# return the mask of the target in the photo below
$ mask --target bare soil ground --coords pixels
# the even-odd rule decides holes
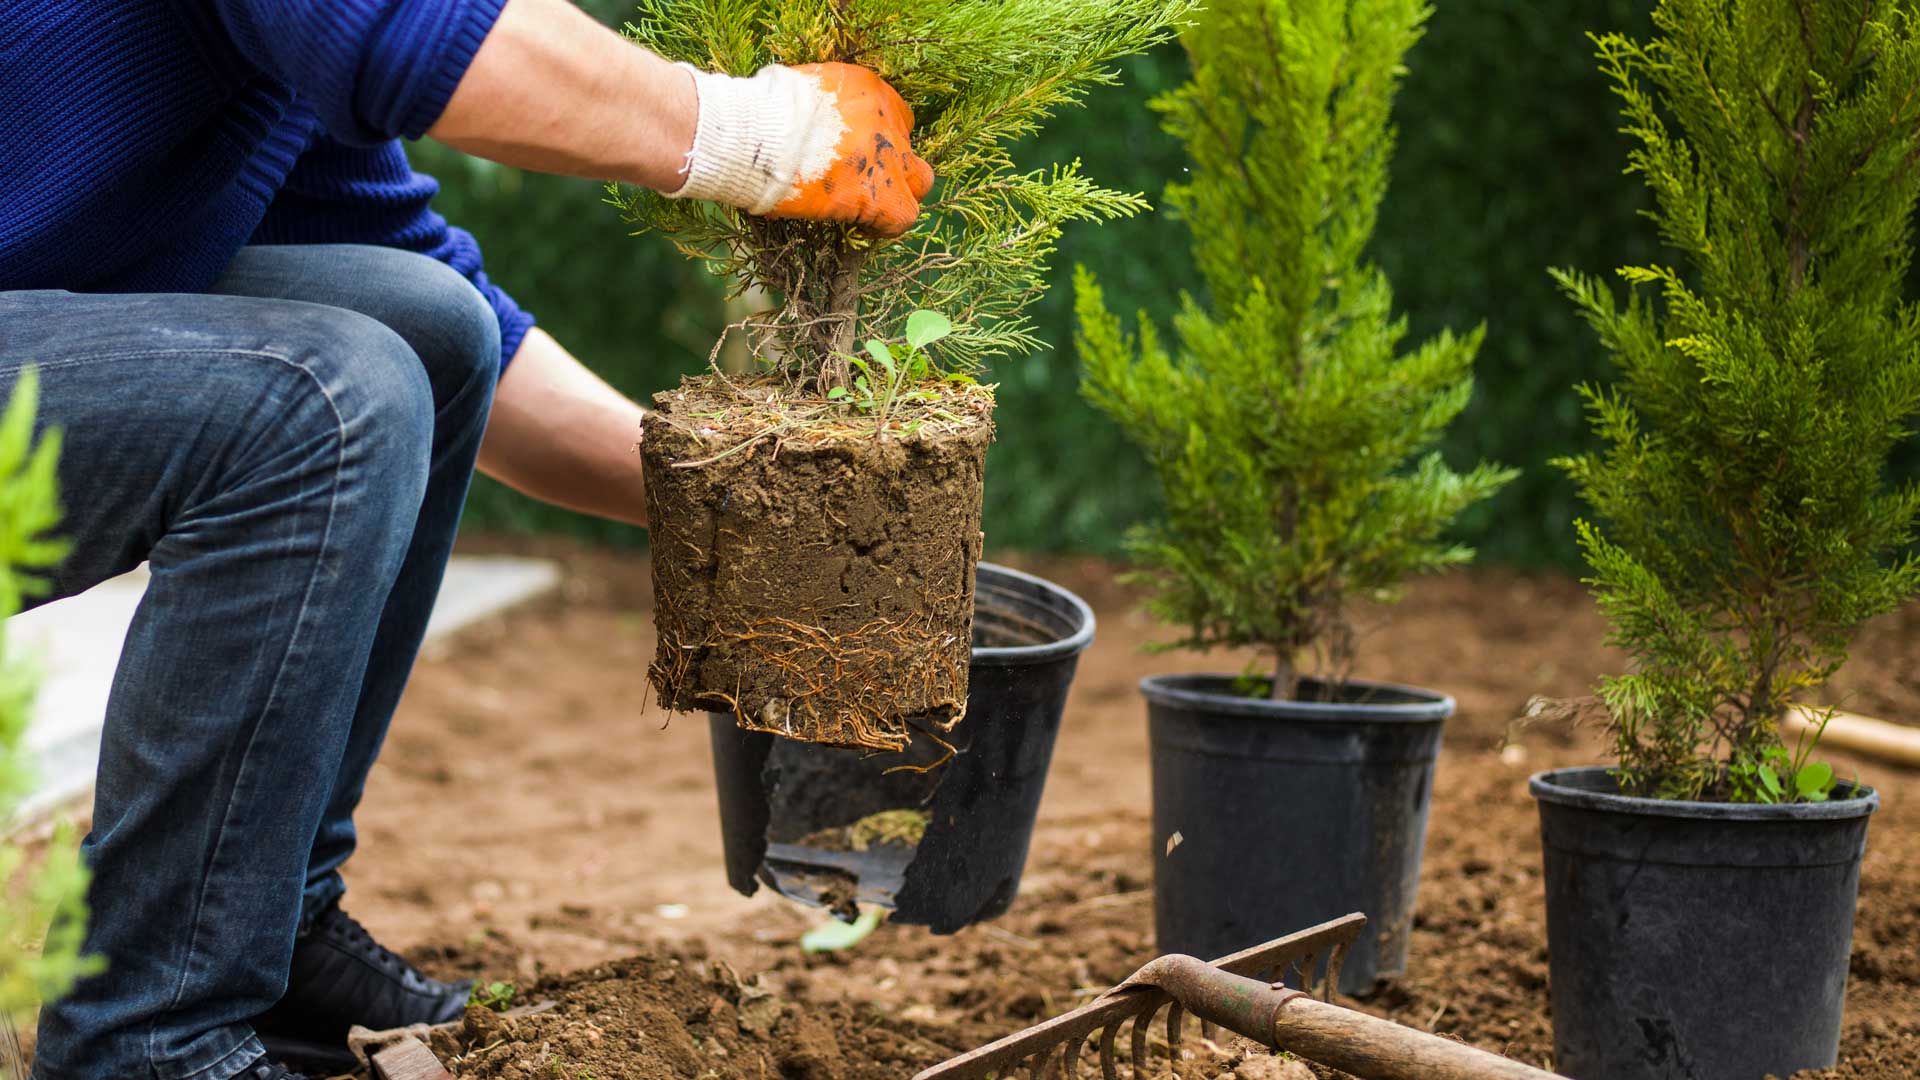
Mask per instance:
[[[1024,562],[1080,593],[1100,612],[1099,639],[1081,663],[1020,898],[1007,918],[948,937],[887,925],[851,954],[803,957],[796,939],[823,916],[770,896],[738,897],[725,884],[704,720],[669,717],[647,701],[646,666],[654,648],[644,556],[482,538],[469,549],[550,554],[568,569],[562,594],[462,635],[422,661],[360,815],[363,849],[349,869],[351,910],[434,969],[518,983],[522,997],[561,1000],[554,1014],[468,1033],[462,1076],[532,1078],[873,1080],[900,1075],[1083,1002],[1152,957],[1146,730],[1135,682],[1148,671],[1239,670],[1247,657],[1142,656],[1156,631],[1098,560]],[[1460,700],[1439,767],[1410,969],[1362,1006],[1542,1066],[1552,1062],[1536,812],[1524,782],[1537,769],[1599,760],[1598,733],[1541,725],[1508,737],[1531,695],[1579,696],[1612,663],[1599,619],[1577,584],[1486,570],[1421,582],[1401,607],[1376,614],[1360,675],[1441,688]],[[1824,1075],[1843,1080],[1912,1078],[1920,1046],[1920,776],[1834,753],[1835,764],[1883,791],[1865,862],[1840,1068]],[[1920,718],[1920,607],[1875,623],[1834,692],[1849,708],[1897,719]]]

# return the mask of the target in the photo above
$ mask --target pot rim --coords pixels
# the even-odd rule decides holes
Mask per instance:
[[[1096,627],[1096,618],[1091,606],[1074,592],[1041,577],[991,562],[980,561],[976,569],[976,597],[979,592],[979,573],[990,572],[996,576],[1036,586],[1053,596],[1064,599],[1079,619],[1079,629],[1069,636],[1038,645],[985,647],[976,647],[971,650],[971,663],[998,666],[1014,666],[1038,664],[1077,655],[1085,650],[1093,641]]]
[[[1598,779],[1611,785],[1610,766],[1594,765],[1542,771],[1529,778],[1529,793],[1539,802],[1622,815],[1727,821],[1758,822],[1838,820],[1866,817],[1880,807],[1880,794],[1873,788],[1855,784],[1846,785],[1853,792],[1849,797],[1818,803],[1757,804],[1670,800],[1624,795],[1614,791],[1574,786],[1572,781]]]
[[[1421,700],[1388,703],[1283,701],[1214,692],[1196,688],[1191,684],[1232,681],[1235,676],[1212,673],[1176,673],[1147,676],[1138,683],[1140,692],[1153,704],[1194,709],[1227,716],[1312,722],[1435,723],[1448,719],[1456,709],[1455,698],[1436,691],[1401,684],[1356,679],[1346,680],[1348,686],[1403,695]]]

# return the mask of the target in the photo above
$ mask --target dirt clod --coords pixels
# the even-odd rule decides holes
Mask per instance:
[[[1236,1080],[1317,1080],[1313,1071],[1303,1062],[1273,1054],[1258,1053],[1251,1054],[1234,1068],[1232,1075]]]
[[[651,949],[628,959],[539,983],[533,994],[560,1002],[551,1012],[511,1020],[479,1008],[470,1008],[450,1065],[461,1080],[577,1080],[895,1080],[945,1058],[954,1047],[932,1039],[914,1023],[844,1004],[808,1005],[785,999],[755,981],[743,981],[725,965]]]

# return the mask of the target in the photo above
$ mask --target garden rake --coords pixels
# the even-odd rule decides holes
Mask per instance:
[[[1188,955],[1161,956],[1086,1006],[921,1072],[913,1080],[984,1080],[1011,1075],[1024,1067],[1030,1080],[1076,1080],[1083,1049],[1098,1032],[1102,1080],[1120,1080],[1116,1041],[1122,1025],[1131,1019],[1129,1069],[1132,1080],[1147,1080],[1149,1027],[1164,1006],[1168,1049],[1178,1059],[1184,1014],[1199,1017],[1206,1038],[1214,1025],[1365,1080],[1550,1080],[1552,1074],[1479,1049],[1332,1004],[1342,958],[1367,922],[1364,915],[1354,914],[1243,951],[1210,964]],[[1282,982],[1291,972],[1303,990],[1290,989]]]

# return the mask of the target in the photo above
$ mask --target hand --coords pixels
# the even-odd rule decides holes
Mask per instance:
[[[933,170],[910,149],[913,113],[896,91],[871,71],[854,65],[831,63],[792,67],[770,66],[747,80],[694,72],[700,108],[698,132],[688,156],[687,181],[672,197],[709,199],[768,216],[852,223],[883,236],[896,236],[911,228],[934,181]]]
[[[909,230],[919,215],[919,203],[933,189],[934,170],[911,150],[909,141],[914,122],[912,110],[892,87],[866,68],[842,63],[803,65],[793,70],[818,80],[821,91],[832,99],[831,112],[837,114],[842,134],[825,169],[803,169],[790,196],[772,209],[769,216],[852,222],[884,236],[895,236]]]

